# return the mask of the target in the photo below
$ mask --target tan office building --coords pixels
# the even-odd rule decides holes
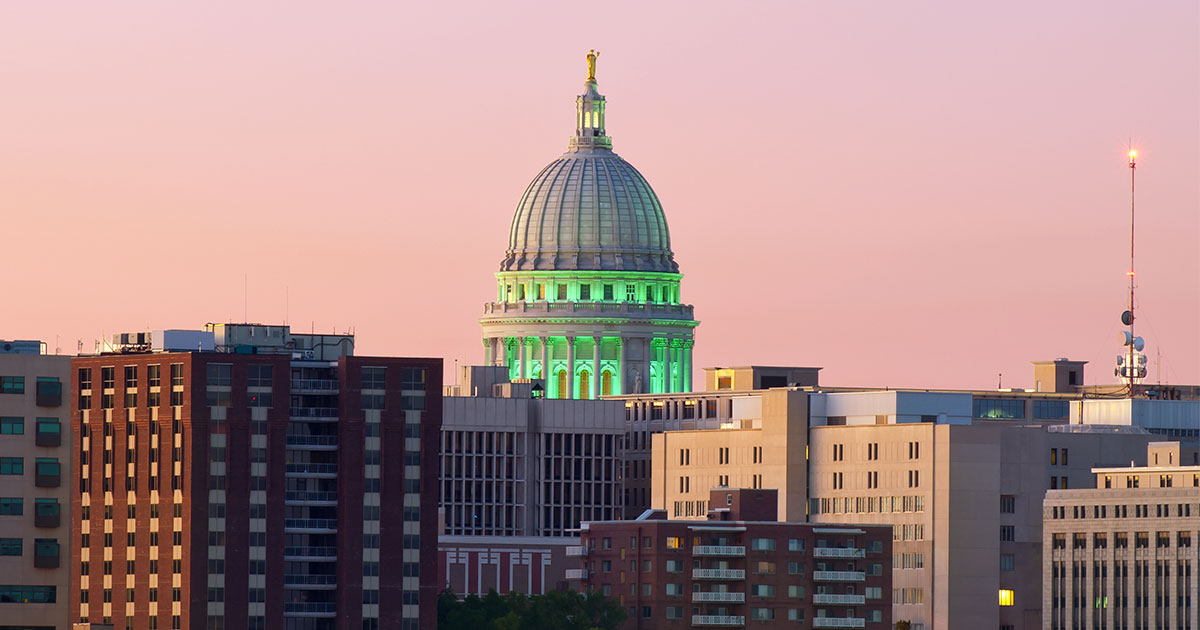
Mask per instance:
[[[69,357],[41,354],[42,343],[35,341],[0,341],[0,627],[42,630],[69,628],[68,591],[71,559],[68,512],[70,504],[70,478],[61,474],[71,463],[70,431],[67,422]]]
[[[1148,446],[1147,467],[1096,468],[1094,489],[1049,491],[1043,510],[1043,627],[1048,630],[1149,628],[1200,629],[1200,594],[1197,589],[1197,565],[1200,560],[1200,474],[1195,447],[1181,448],[1178,442],[1154,442]]]
[[[1090,484],[1092,466],[1125,462],[1143,457],[1152,436],[1137,427],[1070,427],[1062,423],[1067,401],[1056,394],[910,391],[820,391],[810,388],[783,388],[737,394],[719,427],[652,434],[651,502],[654,508],[666,510],[670,518],[693,518],[706,512],[710,488],[722,486],[778,489],[780,519],[821,523],[887,524],[893,526],[893,619],[911,621],[914,628],[946,630],[965,628],[1035,629],[1041,627],[1041,503],[1046,489]],[[1057,418],[1039,420],[1037,410]]]

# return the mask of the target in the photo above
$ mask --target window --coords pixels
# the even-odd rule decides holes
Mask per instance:
[[[802,585],[788,585],[788,597],[795,599],[805,599],[805,587]]]
[[[6,497],[0,499],[0,516],[19,516],[23,514],[23,499],[20,497]]]
[[[680,549],[682,546],[682,539],[679,537],[666,537],[666,547],[669,549]]]
[[[788,551],[797,552],[795,551],[803,552],[805,549],[805,541],[802,539],[789,539],[788,544]]]
[[[590,292],[591,294],[591,286],[588,284],[581,284],[580,287],[580,300],[586,301],[591,299]]]
[[[788,575],[798,575],[803,574],[805,570],[805,566],[803,562],[788,562]]]
[[[789,608],[788,611],[788,621],[798,621],[803,622],[805,618],[805,609]]]
[[[1000,569],[1003,571],[1011,571],[1015,570],[1015,554],[1001,554],[1000,559]]]
[[[974,418],[993,419],[1023,419],[1025,415],[1025,401],[1020,399],[975,399],[973,403],[973,414]]]
[[[1011,542],[1015,540],[1015,533],[1014,526],[1008,525],[1010,526],[1000,526],[1000,541],[1005,542]]]
[[[1014,606],[1014,591],[1009,589],[999,589],[999,606]]]
[[[56,586],[49,586],[0,585],[0,603],[56,603]]]
[[[774,620],[774,609],[770,608],[751,608],[751,619],[758,620]]]
[[[1015,495],[1001,495],[1000,500],[1000,513],[1012,514],[1015,513]]]
[[[1034,414],[1034,418],[1041,420],[1066,419],[1069,418],[1069,402],[1061,400],[1036,400],[1033,402]]]
[[[769,538],[753,538],[751,541],[751,549],[757,551],[774,551],[776,548],[776,543],[775,539]]]
[[[920,455],[920,442],[908,442],[909,460],[919,459]]]
[[[557,284],[557,300],[563,301],[567,300],[567,284]]]
[[[0,475],[24,475],[23,457],[0,457]]]
[[[0,435],[20,435],[24,434],[24,417],[2,417],[0,420]]]
[[[386,368],[382,367],[363,367],[361,370],[361,389],[382,390],[386,388]]]
[[[668,606],[666,609],[666,619],[683,619],[683,607],[673,606]]]
[[[273,366],[269,365],[249,365],[247,368],[248,378],[247,385],[250,387],[258,387],[269,388],[273,386]]]
[[[0,538],[0,556],[21,556],[23,552],[23,540],[20,538]]]
[[[758,597],[775,597],[775,586],[768,584],[756,584],[752,586],[752,595]]]
[[[25,387],[25,376],[0,376],[0,394],[23,394]]]
[[[614,301],[614,284],[603,284],[603,301]]]
[[[207,379],[206,384],[210,387],[230,387],[232,382],[231,374],[232,370],[232,364],[211,363],[207,365]]]
[[[626,284],[626,302],[635,302],[637,299],[637,295],[636,286],[632,284]]]
[[[161,365],[147,365],[147,378],[149,387],[161,387]]]
[[[774,574],[776,570],[775,563],[767,561],[759,561],[756,566],[756,572],[763,575],[770,574]]]

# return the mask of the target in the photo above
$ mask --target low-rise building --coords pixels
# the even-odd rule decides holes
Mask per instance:
[[[721,488],[711,490],[710,508],[705,519],[689,520],[668,519],[662,511],[651,511],[634,520],[584,523],[579,548],[573,552],[581,557],[581,568],[567,572],[583,588],[615,598],[628,612],[625,630],[698,627],[795,627],[891,629],[891,527],[848,525],[829,526],[778,521],[776,490]]]
[[[1200,596],[1197,577],[1200,566],[1200,469],[1196,446],[1184,447],[1178,442],[1155,442],[1148,445],[1146,466],[1096,467],[1094,489],[1050,490],[1043,501],[1043,629],[1070,630],[1077,628],[1200,628]]]

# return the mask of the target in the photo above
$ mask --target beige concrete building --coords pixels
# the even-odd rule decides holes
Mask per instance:
[[[1200,555],[1200,469],[1195,446],[1184,448],[1178,442],[1155,442],[1148,445],[1145,467],[1094,468],[1095,483],[1092,489],[1048,491],[1043,508],[1043,626],[1046,630],[1152,628],[1200,628],[1200,594],[1197,589],[1197,572]]]
[[[651,507],[666,510],[670,518],[693,518],[706,512],[710,488],[722,486],[779,489],[779,518],[795,522],[887,524],[893,526],[893,620],[910,620],[915,628],[947,630],[962,628],[1036,629],[1041,627],[1041,502],[1046,489],[1089,484],[1094,465],[1122,463],[1142,457],[1153,436],[1136,427],[1094,429],[1064,425],[1068,402],[1062,395],[1024,392],[829,391],[825,388],[783,388],[727,394],[715,427],[652,432]]]
[[[70,477],[62,475],[71,463],[69,420],[69,357],[44,355],[40,341],[0,341],[0,627],[41,630],[70,628],[68,610],[71,557],[69,529]]]

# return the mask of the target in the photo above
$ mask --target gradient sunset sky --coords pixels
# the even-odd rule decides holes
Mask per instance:
[[[706,2],[6,3],[0,10],[0,230],[5,281],[0,306],[0,338],[40,338],[68,353],[112,332],[199,327],[210,321],[288,322],[299,331],[356,331],[358,354],[438,356],[478,364],[482,304],[492,298],[513,210],[530,178],[566,148],[589,47],[601,51],[597,74],[615,150],[647,176],[665,206],[685,299],[697,308],[696,366],[763,364],[824,366],[824,384],[977,388],[1033,386],[1031,360],[1065,357],[1089,361],[1087,383],[1110,383],[1125,304],[1129,245],[1129,139],[1138,150],[1138,332],[1147,339],[1151,379],[1200,384],[1200,2]]]

